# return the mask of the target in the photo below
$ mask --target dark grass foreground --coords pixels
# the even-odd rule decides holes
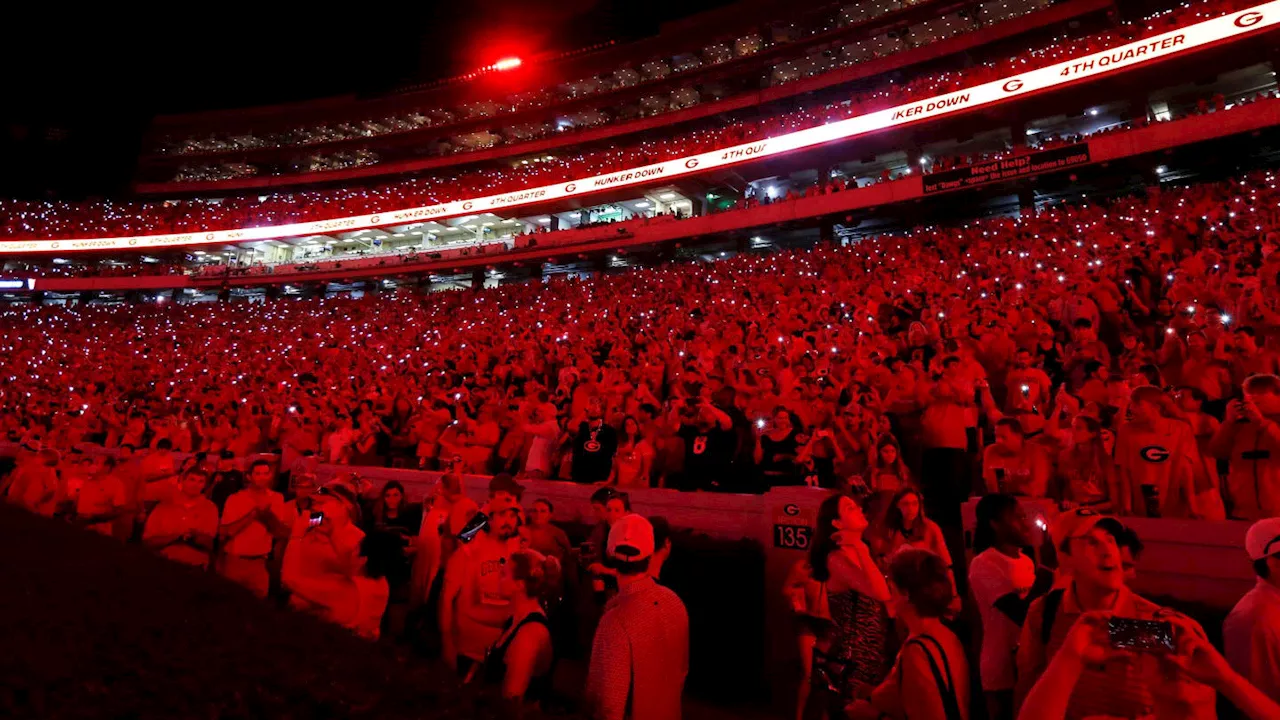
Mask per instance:
[[[493,696],[469,689],[459,690],[448,670],[399,661],[388,648],[369,643],[308,617],[271,607],[219,578],[171,563],[75,528],[0,506],[0,718],[274,718],[485,719],[501,717]]]

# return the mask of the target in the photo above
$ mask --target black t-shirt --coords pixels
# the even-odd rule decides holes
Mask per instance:
[[[407,504],[395,518],[384,518],[382,522],[373,522],[367,529],[367,534],[371,535],[376,534],[385,536],[373,544],[373,551],[377,556],[376,561],[380,562],[381,569],[393,591],[398,589],[409,581],[411,573],[411,562],[404,550],[417,535],[422,522],[422,510],[419,504]],[[374,562],[375,558],[371,557],[369,562]]]
[[[580,425],[574,439],[571,476],[573,482],[586,484],[600,482],[608,479],[618,444],[617,434],[613,427],[602,421],[584,421]]]
[[[736,436],[732,430],[723,430],[717,425],[706,431],[701,430],[696,425],[682,425],[678,433],[685,442],[684,478],[680,490],[710,490],[728,492],[738,491],[731,476],[730,469],[736,444]]]

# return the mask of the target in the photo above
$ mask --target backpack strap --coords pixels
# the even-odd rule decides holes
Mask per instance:
[[[1065,593],[1065,589],[1060,588],[1047,593],[1044,598],[1042,624],[1040,630],[1040,641],[1043,646],[1048,645],[1052,635],[1053,625]]]
[[[930,635],[922,635],[910,640],[904,645],[903,650],[912,645],[920,647],[928,661],[944,711],[945,720],[963,720],[955,688],[955,683],[947,656],[940,643]],[[941,659],[943,668],[940,669],[934,653],[929,650],[930,645],[936,649],[937,657]],[[899,666],[899,689],[901,694],[902,673]]]

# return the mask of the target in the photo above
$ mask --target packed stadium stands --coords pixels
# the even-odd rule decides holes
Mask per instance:
[[[295,223],[418,206],[493,193],[510,192],[537,185],[610,172],[795,131],[870,112],[880,108],[973,85],[1015,72],[1134,40],[1211,15],[1229,7],[1215,0],[1174,10],[1154,20],[1144,20],[1086,38],[1063,41],[1048,47],[955,72],[923,75],[905,83],[891,81],[874,90],[860,92],[844,102],[753,120],[745,120],[687,135],[562,157],[548,157],[502,169],[486,168],[440,177],[418,177],[377,186],[272,194],[264,196],[182,200],[122,204],[110,202],[83,204],[4,202],[0,207],[0,234],[13,238],[67,238],[127,234],[176,233]]]
[[[223,577],[256,595],[397,648],[397,661],[439,656],[470,685],[489,683],[510,712],[575,709],[594,719],[708,717],[682,690],[745,717],[837,718],[1215,717],[1215,703],[1251,717],[1280,718],[1280,681],[1259,653],[1275,653],[1280,528],[1280,121],[1275,24],[1280,3],[1200,0],[1068,28],[1050,42],[1032,34],[969,56],[878,74],[767,106],[569,152],[312,190],[75,202],[0,201],[0,500]],[[880,2],[817,7],[784,32],[775,24],[594,77],[439,110],[409,92],[384,114],[359,116],[360,103],[310,125],[170,137],[156,148],[192,184],[373,167],[383,158],[373,143],[397,136],[445,137],[478,117],[521,118],[689,77],[633,115],[609,106],[591,119],[431,147],[447,154],[662,116],[734,96],[706,88],[739,75],[783,87],[1067,5],[1047,2]],[[660,162],[686,163],[676,176],[631,182],[623,173]],[[1103,50],[1125,69],[1091,76],[1071,64]],[[924,106],[971,90],[979,101],[952,116]],[[255,164],[247,154],[303,149],[283,165]],[[919,651],[947,660],[949,682],[935,681]],[[798,132],[829,133],[829,142],[794,140]],[[733,148],[774,142],[759,158]],[[382,698],[395,714],[412,698]],[[50,579],[22,566],[34,586]]]

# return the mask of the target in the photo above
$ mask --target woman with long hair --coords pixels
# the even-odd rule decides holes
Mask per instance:
[[[800,480],[796,459],[800,446],[794,421],[789,410],[781,405],[774,408],[772,417],[758,437],[754,455],[754,459],[762,475],[765,487],[785,486],[799,484]]]
[[[1106,451],[1101,434],[1102,428],[1097,419],[1084,415],[1078,415],[1072,421],[1069,446],[1059,453],[1056,472],[1059,500],[1071,507],[1093,507],[1101,509],[1109,508],[1110,501],[1116,492],[1116,475],[1114,461]]]
[[[384,637],[399,639],[412,599],[411,579],[414,556],[418,549],[417,536],[422,524],[421,507],[408,502],[403,485],[399,481],[391,480],[384,485],[365,530],[374,540],[370,545],[371,551],[378,556],[370,560],[382,568],[390,590],[390,597]]]
[[[954,603],[955,595],[946,561],[927,550],[909,548],[895,555],[889,566],[894,614],[906,626],[908,635],[888,678],[876,688],[870,698],[858,701],[847,710],[847,716],[856,720],[872,720],[888,716],[908,720],[967,720],[969,716],[969,672],[966,649],[959,639],[943,622],[943,617]]]
[[[825,411],[817,420],[808,441],[798,450],[796,463],[802,468],[806,485],[832,489],[837,485],[836,466],[844,462],[844,456],[836,440],[833,414]]]
[[[815,643],[810,701],[805,708],[804,718],[842,718],[843,708],[855,699],[866,697],[883,679],[887,668],[886,645],[888,622],[886,607],[890,595],[887,585],[862,537],[868,525],[861,507],[847,495],[833,494],[820,504],[813,543],[810,547],[809,562],[813,579],[824,586],[831,622]]]
[[[900,448],[892,435],[883,435],[876,446],[871,465],[867,473],[870,488],[875,492],[897,493],[904,488],[914,486],[909,470],[903,460]]]
[[[560,566],[557,560],[525,548],[514,553],[503,566],[499,593],[510,599],[512,614],[504,626],[498,639],[487,652],[483,665],[485,682],[500,686],[503,699],[516,705],[517,714],[525,703],[537,703],[546,697],[551,688],[551,678],[555,657],[549,623],[544,607],[547,597],[559,587]]]
[[[654,455],[653,448],[642,435],[636,418],[627,415],[623,422],[610,478],[606,484],[622,488],[649,487],[649,477]]]
[[[951,560],[940,527],[925,515],[922,495],[919,490],[907,486],[894,495],[885,514],[884,525],[873,544],[880,543],[880,547],[871,549],[882,551],[877,555],[886,560],[900,549],[908,546],[928,550],[943,558],[950,568]]]

